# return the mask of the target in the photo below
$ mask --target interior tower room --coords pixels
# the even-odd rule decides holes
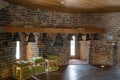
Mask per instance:
[[[120,80],[120,1],[118,0],[78,0],[0,0],[0,80]]]

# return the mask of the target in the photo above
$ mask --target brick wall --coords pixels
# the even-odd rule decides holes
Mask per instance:
[[[0,33],[0,79],[7,77],[7,76],[11,76],[12,75],[11,71],[12,73],[11,69],[12,71],[12,64],[15,60],[15,54],[16,50],[15,46],[15,42],[14,42],[10,39],[12,39],[12,34],[8,33]]]
[[[28,26],[37,27],[46,27],[51,28],[49,27],[54,27],[59,28],[57,27],[66,28],[95,28],[93,27],[101,28],[101,27],[106,29],[104,30],[106,30],[104,34],[102,34],[103,38],[102,36],[101,42],[103,40],[107,41],[106,38],[107,35],[113,35],[114,39],[113,40],[118,43],[117,44],[118,49],[117,50],[117,54],[119,54],[120,54],[120,47],[119,43],[120,39],[119,37],[120,25],[119,20],[120,22],[120,13],[95,13],[87,14],[89,13],[79,14],[75,14],[63,13],[54,11],[42,10],[44,9],[35,10],[29,9],[25,7],[21,6],[13,5],[14,4],[9,4],[1,0],[3,2],[0,2],[5,4],[3,7],[1,4],[0,9],[0,25],[3,26],[11,26],[24,27]],[[70,45],[68,41],[66,39],[65,41],[65,36],[69,34],[61,34],[64,39],[63,44],[64,42],[64,46],[62,47],[55,47],[50,45],[52,41],[53,41],[56,34],[52,33],[54,34],[47,34],[49,39],[48,40],[46,43],[42,43],[42,42],[38,40],[36,45],[39,47],[39,55],[43,56],[45,54],[49,53],[53,53],[59,55],[60,55],[61,59],[61,63],[59,64],[63,65],[67,63],[69,56],[69,47]],[[26,44],[26,40],[24,40],[20,43],[22,44],[21,56],[23,57],[20,59],[26,59],[27,56],[25,56],[31,54],[26,52],[26,49],[28,49]],[[12,55],[7,57],[10,58],[11,56],[14,57],[15,57],[15,45],[11,45],[13,48],[8,52],[12,53]],[[76,52],[78,59],[79,53],[79,42],[76,42]],[[4,59],[2,57],[1,60],[5,63]],[[5,51],[6,48],[0,48],[2,52],[2,49],[4,49]],[[119,58],[120,55],[118,55],[118,62],[119,60],[120,62]],[[4,56],[3,52],[0,53]],[[23,39],[24,39],[24,35],[22,35]],[[41,33],[38,35],[41,36]],[[72,34],[75,35],[79,35],[77,34]],[[5,72],[1,72],[1,74],[3,73]],[[3,40],[5,39],[3,38],[2,38]],[[15,59],[10,59],[13,60]]]

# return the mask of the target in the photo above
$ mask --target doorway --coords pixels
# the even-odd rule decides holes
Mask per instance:
[[[79,51],[80,49],[79,56],[80,54],[79,59],[77,58],[76,60],[76,43],[75,45],[76,41],[75,36],[72,36],[73,40],[70,41],[70,55],[69,64],[88,64],[89,60],[89,50],[90,42],[86,41],[82,41],[78,42],[81,44],[79,44],[80,46]],[[78,48],[77,47],[77,49],[78,49]],[[77,52],[77,54],[78,54],[78,53]]]

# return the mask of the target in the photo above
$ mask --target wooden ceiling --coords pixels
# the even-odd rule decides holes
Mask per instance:
[[[103,12],[101,13],[106,12],[104,13],[109,12],[119,12],[120,10],[120,0],[6,0],[6,1],[16,4],[26,6],[32,8],[38,9],[39,8],[46,9],[50,9],[63,12],[78,13],[97,13],[101,12],[99,13]]]

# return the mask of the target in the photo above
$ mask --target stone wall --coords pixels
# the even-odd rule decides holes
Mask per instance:
[[[46,55],[47,54],[55,54],[59,56],[60,56],[60,60],[59,65],[65,65],[69,62],[68,61],[70,50],[70,44],[68,43],[71,43],[64,38],[66,37],[65,34],[61,34],[63,41],[63,46],[53,46],[51,45],[53,42],[55,38],[56,34],[50,33],[52,34],[46,34],[47,36],[47,40],[44,42],[40,41],[42,40],[40,38],[38,45],[39,43],[39,55],[42,56]]]
[[[90,53],[90,64],[97,65],[112,65],[116,64],[114,62],[114,57],[115,59],[113,51],[113,45],[112,44],[107,42],[106,40],[101,40],[103,41],[93,41],[91,42]]]
[[[0,33],[0,80],[3,80],[1,79],[12,75],[12,63],[15,62],[15,58],[16,60],[15,55],[16,49],[15,44],[16,46],[15,42],[12,41],[12,34],[8,33]]]

